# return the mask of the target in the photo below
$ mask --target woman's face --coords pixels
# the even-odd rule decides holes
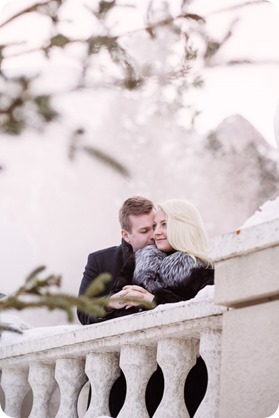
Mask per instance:
[[[154,237],[155,243],[158,249],[164,252],[168,252],[174,250],[172,246],[169,243],[167,237],[167,217],[163,210],[158,210],[155,215],[154,224]]]

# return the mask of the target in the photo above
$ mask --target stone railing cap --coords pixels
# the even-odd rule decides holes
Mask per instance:
[[[161,336],[162,329],[166,330],[172,327],[178,327],[183,323],[187,322],[189,330],[197,328],[197,321],[213,319],[222,314],[226,309],[213,303],[214,286],[209,286],[212,290],[210,297],[197,297],[197,300],[193,299],[188,301],[158,306],[156,309],[92,325],[84,326],[79,325],[54,328],[52,333],[47,327],[46,332],[43,328],[26,330],[23,336],[11,341],[3,341],[0,356],[0,366],[2,361],[6,361],[8,357],[13,358],[28,354],[42,352],[46,354],[49,350],[58,349],[65,354],[66,352],[70,353],[76,344],[82,349],[81,343],[88,350],[87,343],[91,346],[101,341],[102,344],[106,344],[106,340],[110,340],[112,345],[118,345],[120,339],[127,340],[132,338],[136,342],[139,335],[147,333],[149,337],[153,335],[156,328]],[[204,290],[206,296],[206,288],[204,288]]]
[[[212,261],[218,261],[249,253],[261,249],[277,245],[279,244],[279,216],[278,218],[259,224],[244,228],[242,228],[230,233],[218,236],[210,240],[210,257]]]

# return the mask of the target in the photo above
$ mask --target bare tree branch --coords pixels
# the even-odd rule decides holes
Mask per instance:
[[[47,5],[49,4],[49,0],[48,1],[40,3],[41,2],[35,3],[35,4],[24,9],[15,14],[5,21],[0,24],[0,29],[12,21],[21,16],[31,12],[36,11],[38,7]]]
[[[211,12],[207,14],[207,17],[210,16],[226,12],[230,12],[234,10],[239,10],[239,9],[247,7],[265,3],[269,3],[269,1],[267,0],[253,0],[255,1],[250,1],[236,5],[216,10]]]

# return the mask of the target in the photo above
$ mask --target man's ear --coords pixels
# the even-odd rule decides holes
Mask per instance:
[[[128,243],[130,243],[129,234],[126,230],[121,230],[121,234],[123,239]]]

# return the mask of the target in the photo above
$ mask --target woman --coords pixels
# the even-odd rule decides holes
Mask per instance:
[[[107,319],[138,312],[146,307],[146,303],[160,304],[177,302],[192,299],[204,286],[214,284],[214,271],[208,257],[208,243],[207,236],[201,216],[193,204],[183,199],[171,199],[159,204],[155,217],[154,230],[154,238],[156,246],[149,245],[137,251],[123,268],[109,298]],[[206,367],[200,356],[187,378],[185,388],[185,400],[188,411],[191,417],[194,415],[205,393],[207,384],[207,376]],[[161,400],[163,389],[163,373],[159,367],[150,380],[147,390],[146,399],[148,412],[152,416]],[[121,406],[116,402],[124,403],[124,398],[120,402],[121,394],[125,393],[125,380],[122,374],[112,393],[111,404],[113,416],[117,415]],[[116,298],[113,293],[117,293]]]

